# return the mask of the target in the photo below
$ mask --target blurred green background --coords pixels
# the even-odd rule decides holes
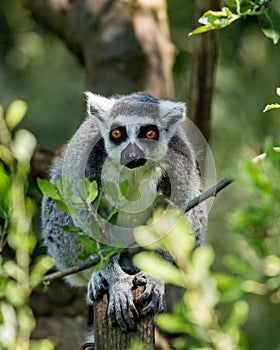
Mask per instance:
[[[28,103],[28,113],[21,125],[29,130],[36,136],[38,143],[42,148],[54,151],[68,140],[77,128],[84,114],[83,93],[85,86],[84,72],[78,61],[64,46],[60,40],[33,21],[29,13],[15,0],[1,0],[0,9],[6,15],[8,26],[0,17],[0,103],[5,109],[13,99],[22,99]],[[213,106],[213,114],[210,145],[215,161],[218,180],[236,168],[239,160],[246,155],[253,157],[262,151],[262,145],[267,136],[271,136],[279,143],[280,111],[275,110],[263,115],[262,111],[267,103],[279,102],[275,93],[276,87],[280,85],[280,46],[274,44],[262,34],[255,19],[251,18],[237,23],[219,32],[219,50]],[[230,230],[227,218],[229,213],[251,195],[235,183],[221,192],[210,210],[207,240],[213,246],[216,256],[215,270],[224,270],[223,259],[226,253],[233,252],[242,257],[248,255],[248,250],[240,236]],[[195,27],[194,14],[194,2],[182,0],[169,0],[168,5],[172,39],[178,50],[174,70],[176,90],[176,99],[188,102],[192,59],[193,39],[187,35]],[[280,304],[272,305],[264,297],[252,296],[249,299],[250,307],[249,318],[245,326],[249,339],[249,348],[255,350],[280,349]]]

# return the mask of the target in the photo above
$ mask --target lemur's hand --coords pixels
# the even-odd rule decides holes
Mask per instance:
[[[137,285],[142,284],[135,280],[140,278],[144,282],[144,278],[147,282],[141,283],[145,285],[145,291],[133,302],[137,305],[142,304],[146,305],[140,310],[140,317],[145,317],[148,313],[153,312],[153,314],[158,314],[164,312],[166,308],[165,291],[165,287],[164,282],[148,277],[140,273],[135,276],[134,283]]]
[[[88,285],[88,295],[90,299],[94,301],[101,298],[108,291],[108,306],[107,311],[109,323],[114,327],[119,326],[122,331],[129,331],[136,330],[136,326],[135,321],[151,312],[155,314],[163,312],[165,308],[164,283],[147,277],[141,272],[135,275],[131,275],[124,272],[119,265],[117,258],[113,257],[112,260],[108,261],[102,270],[94,274],[93,275]],[[140,285],[144,286],[144,292],[134,300],[132,290],[137,288]]]
[[[95,301],[102,298],[105,293],[107,292],[108,288],[108,283],[106,279],[104,277],[101,270],[98,272],[93,274],[88,284],[88,297],[93,301]]]
[[[118,261],[118,256],[114,256],[107,262],[102,270],[93,274],[88,284],[88,296],[93,302],[103,297],[103,295],[108,291],[108,309],[107,307],[108,320],[113,327],[119,326],[123,331],[136,330],[135,319],[139,318],[138,312],[134,304],[132,290],[138,286],[134,282],[135,277],[124,272],[121,268]],[[141,283],[141,279],[137,280],[138,285]]]
[[[135,321],[139,318],[139,314],[137,309],[134,303],[132,291],[133,287],[133,276],[129,275],[125,275],[119,280],[114,282],[109,285],[109,296],[108,307],[107,311],[110,324],[114,327],[119,326],[122,331],[131,331],[136,330],[136,326]],[[122,278],[125,277],[125,279]]]

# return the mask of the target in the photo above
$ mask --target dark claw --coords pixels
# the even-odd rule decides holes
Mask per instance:
[[[133,279],[133,289],[135,289],[139,286],[145,286],[147,283],[147,277],[141,272],[140,272],[136,274]]]
[[[148,303],[140,312],[140,316],[143,317],[147,315],[148,313],[153,312],[153,314],[156,314],[164,312],[166,308],[165,296],[164,292],[164,288],[162,283],[154,280],[152,279],[148,279],[146,284],[145,291],[135,300],[135,304]]]
[[[136,318],[139,317],[138,312],[132,301],[132,295],[127,294],[123,291],[119,292],[114,291],[112,297],[111,295],[109,299],[108,310],[108,316],[111,326],[115,327],[119,326],[123,332],[136,330],[136,326],[132,318]]]
[[[160,297],[157,295],[153,295],[152,299],[148,305],[143,309],[141,311],[141,317],[143,317],[147,315],[148,313],[153,312],[154,314],[158,314],[163,313],[166,309],[166,304],[164,296]]]

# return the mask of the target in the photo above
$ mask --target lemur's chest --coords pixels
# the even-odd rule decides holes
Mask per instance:
[[[101,206],[109,216],[112,211],[117,211],[116,218],[117,216],[116,225],[127,228],[133,228],[146,223],[152,215],[159,197],[158,189],[158,185],[162,172],[160,168],[156,168],[150,169],[148,163],[147,165],[133,170],[129,170],[125,168],[119,169],[117,166],[111,165],[103,172],[102,181],[102,185],[104,196]]]

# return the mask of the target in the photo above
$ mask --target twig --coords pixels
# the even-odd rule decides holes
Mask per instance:
[[[235,180],[225,177],[213,186],[211,187],[200,195],[189,201],[188,202],[186,205],[186,207],[183,207],[182,210],[184,210],[186,212],[190,210],[202,202],[206,200],[211,197],[215,196],[223,189],[232,183]]]
[[[72,274],[79,272],[92,267],[99,263],[100,261],[100,256],[96,254],[92,255],[91,259],[77,266],[70,267],[61,271],[58,271],[44,276],[42,280],[43,284],[48,284],[52,281],[59,279]]]

